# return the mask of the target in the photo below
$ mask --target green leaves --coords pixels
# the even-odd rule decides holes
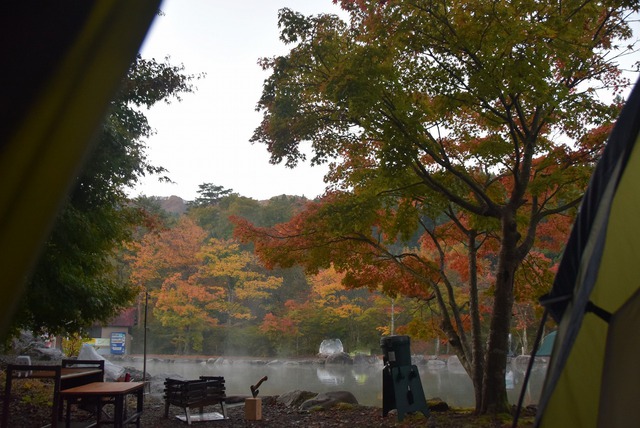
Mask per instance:
[[[136,108],[142,106],[149,107],[154,104],[193,90],[190,82],[197,77],[182,74],[183,68],[138,57],[124,81],[120,91],[112,102],[110,111],[97,138],[95,148],[76,180],[75,184],[56,221],[42,255],[28,284],[28,288],[15,319],[14,327],[54,333],[76,333],[98,321],[107,321],[132,301],[139,291],[127,281],[117,267],[123,243],[131,240],[135,227],[143,222],[144,218],[137,209],[127,203],[126,188],[133,185],[142,175],[162,173],[165,169],[148,164],[145,154],[145,138],[150,135],[151,129],[144,115]]]
[[[279,11],[278,22],[278,27],[282,29],[280,39],[286,44],[295,43],[299,41],[304,41],[308,39],[310,35],[310,32],[313,28],[313,24],[306,19],[303,15],[295,12],[288,8],[284,8]]]

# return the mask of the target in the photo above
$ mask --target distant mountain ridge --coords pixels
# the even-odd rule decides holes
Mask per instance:
[[[152,198],[157,201],[162,209],[168,213],[179,215],[184,214],[188,208],[188,204],[193,201],[184,200],[180,197],[175,195],[169,196],[153,196]],[[256,201],[261,205],[267,205],[275,199],[282,198],[305,201],[308,199],[303,196],[295,196],[282,194],[266,200],[262,200]]]

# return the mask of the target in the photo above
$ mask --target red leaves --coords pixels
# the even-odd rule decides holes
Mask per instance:
[[[297,323],[293,320],[289,318],[285,317],[277,317],[271,313],[267,313],[264,318],[262,323],[259,328],[263,332],[270,335],[276,335],[295,336],[298,332]]]

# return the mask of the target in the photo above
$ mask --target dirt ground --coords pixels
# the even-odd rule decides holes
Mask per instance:
[[[363,427],[417,427],[415,426],[450,428],[456,427],[479,428],[509,428],[512,422],[509,416],[505,415],[499,420],[488,417],[476,417],[469,410],[453,409],[442,411],[431,411],[429,417],[425,418],[421,413],[408,415],[400,423],[394,410],[384,418],[381,409],[377,407],[342,405],[329,409],[304,412],[284,405],[277,401],[276,397],[262,397],[262,419],[257,422],[245,419],[245,409],[242,403],[228,405],[228,419],[203,422],[193,422],[192,426],[229,428],[228,427],[279,427],[329,428],[346,427],[350,428]],[[12,397],[9,426],[13,428],[39,428],[47,425],[50,421],[51,409],[50,405],[29,402],[18,396]],[[155,428],[186,427],[187,423],[182,421],[176,416],[184,416],[184,411],[171,405],[168,419],[164,417],[164,403],[161,397],[149,395],[145,397],[144,410],[141,420],[141,428]],[[525,416],[520,420],[519,427],[528,428],[533,427],[533,414],[525,411]],[[92,414],[77,409],[73,414],[74,420],[93,420]],[[219,405],[205,408],[205,412],[221,411]]]

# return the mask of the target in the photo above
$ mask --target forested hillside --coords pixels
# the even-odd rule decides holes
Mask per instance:
[[[358,289],[348,290],[342,285],[343,275],[330,268],[321,270],[315,275],[305,274],[300,267],[267,269],[254,254],[252,244],[243,244],[233,238],[234,225],[229,218],[242,218],[260,227],[272,227],[290,220],[312,202],[303,197],[282,195],[263,201],[257,201],[209,184],[203,184],[196,201],[185,202],[185,211],[176,210],[182,200],[175,196],[169,198],[143,197],[136,201],[154,221],[149,222],[149,228],[138,231],[139,237],[121,259],[133,287],[139,287],[142,297],[138,300],[139,322],[143,319],[143,294],[148,291],[148,353],[278,356],[300,356],[317,354],[320,342],[327,338],[340,338],[347,352],[380,352],[380,337],[384,334],[410,332],[415,338],[414,348],[420,350],[426,343],[420,343],[420,338],[427,340],[431,350],[435,350],[438,328],[430,324],[431,314],[428,301],[397,296],[393,299],[377,290]],[[141,352],[142,326],[140,322],[134,329],[134,352]]]
[[[328,338],[340,338],[347,352],[380,353],[380,337],[391,334],[411,334],[413,352],[448,352],[449,346],[439,324],[441,320],[431,294],[403,293],[403,279],[390,272],[388,278],[371,277],[378,285],[344,287],[350,280],[330,266],[309,274],[298,266],[269,269],[256,257],[252,243],[242,243],[234,238],[235,223],[249,222],[257,227],[270,228],[288,223],[315,203],[303,197],[282,195],[260,202],[211,184],[202,184],[197,201],[183,201],[175,195],[169,198],[141,197],[135,201],[154,220],[148,222],[149,227],[138,231],[139,236],[121,260],[133,286],[142,290],[137,304],[139,324],[133,329],[135,352],[142,352],[142,328],[144,293],[148,291],[148,353],[274,356],[305,356],[317,354],[320,342]],[[527,343],[527,335],[532,332],[535,318],[530,299],[525,299],[517,308],[513,350]],[[398,241],[397,246],[418,249],[422,244],[412,235]],[[459,298],[464,300],[464,289],[459,287]],[[175,210],[181,203],[186,207],[182,212]]]

